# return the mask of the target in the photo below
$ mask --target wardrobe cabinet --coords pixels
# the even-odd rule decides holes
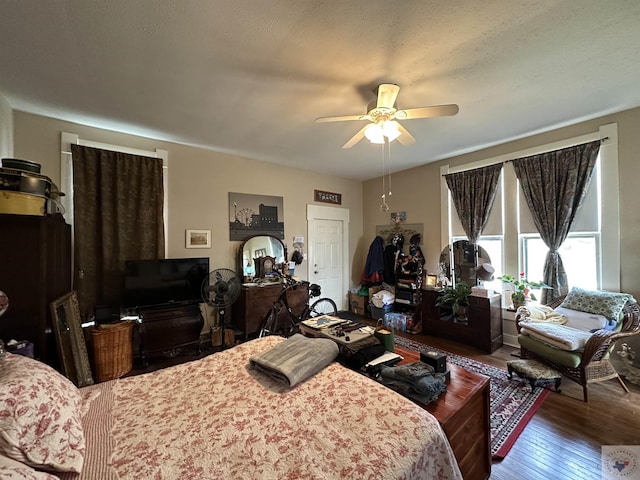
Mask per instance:
[[[52,325],[50,302],[71,291],[71,228],[60,214],[40,216],[9,214],[0,214],[0,289],[6,293],[9,299],[9,308],[0,319],[0,338],[6,343],[10,340],[28,340],[34,344],[34,354],[36,358],[58,369],[59,361]]]

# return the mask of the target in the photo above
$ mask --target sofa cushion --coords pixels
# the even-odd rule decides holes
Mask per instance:
[[[609,319],[617,322],[626,303],[634,300],[632,296],[628,294],[603,291],[594,291],[573,287],[571,291],[566,296],[561,306],[568,309],[601,315]]]
[[[561,365],[574,368],[579,366],[581,361],[581,353],[564,350],[559,349],[541,341],[527,335],[520,334],[518,337],[518,343],[525,349],[536,354],[542,358]]]
[[[590,332],[552,323],[534,322],[521,322],[521,334],[528,335],[563,350],[571,351],[582,350],[591,336]]]

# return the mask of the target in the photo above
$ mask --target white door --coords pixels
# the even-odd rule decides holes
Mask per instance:
[[[321,296],[331,298],[336,304],[338,310],[348,309],[347,297],[349,272],[348,271],[348,209],[314,206],[308,205],[308,235],[309,239],[308,258],[308,278],[311,283],[318,283],[321,287]]]

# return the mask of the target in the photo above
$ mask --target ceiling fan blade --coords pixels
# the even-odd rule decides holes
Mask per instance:
[[[413,108],[403,110],[399,110],[395,113],[394,117],[401,120],[408,119],[427,118],[431,117],[448,116],[456,115],[458,113],[459,109],[458,105],[454,104],[447,105],[443,105],[426,107]]]
[[[365,120],[372,120],[369,115],[349,115],[347,116],[320,117],[315,119],[315,123],[337,122],[342,121]]]
[[[399,122],[398,125],[398,129],[401,133],[397,138],[397,139],[402,145],[407,146],[412,144],[415,143],[415,139]]]
[[[357,143],[364,138],[364,132],[368,125],[359,130],[351,139],[349,139],[342,147],[343,149],[347,149],[352,147]]]
[[[400,89],[399,85],[393,84],[381,84],[378,88],[377,108],[386,108],[391,109],[394,107],[396,99]]]

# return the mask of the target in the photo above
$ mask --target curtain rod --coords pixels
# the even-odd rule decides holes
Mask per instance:
[[[591,143],[591,141],[587,142],[579,143],[565,147],[559,149],[557,150],[561,150],[579,145],[583,145],[589,143]],[[525,158],[530,156],[541,155],[545,153],[548,153],[556,150],[552,150],[538,154],[527,155],[523,157],[518,157],[521,158]],[[509,163],[514,161],[518,159],[519,158],[513,158],[515,159],[511,159],[503,161],[502,163]],[[599,140],[601,143],[609,139],[609,137],[605,137],[600,139]],[[597,140],[593,140],[593,141],[597,141]]]
[[[508,154],[504,154],[497,157],[514,157],[503,160],[499,160],[473,167],[466,168],[454,167],[454,171],[443,174],[440,176],[445,176],[454,173],[460,173],[460,172],[473,170],[496,164],[503,164],[511,162],[517,159],[546,153],[557,150],[561,150],[573,146],[589,143],[593,141],[600,141],[601,143],[611,138],[607,136],[600,139],[596,138],[586,141],[582,140],[572,144],[571,143],[557,148],[552,147],[547,150],[543,150],[546,146],[550,146],[557,142],[550,144],[540,146],[541,150],[537,153],[529,153],[530,150],[534,150],[536,147]],[[589,134],[574,139],[587,137]],[[476,164],[481,162],[471,162]],[[594,131],[594,136],[597,135]]]

